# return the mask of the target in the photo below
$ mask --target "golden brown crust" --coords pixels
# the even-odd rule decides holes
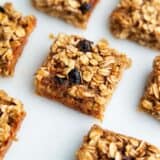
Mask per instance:
[[[15,67],[18,60],[22,53],[26,43],[27,43],[27,36],[25,39],[24,37],[21,41],[21,45],[16,48],[14,48],[13,53],[13,58],[11,62],[9,63],[7,67],[6,67],[8,71],[7,70],[8,75],[6,76],[11,75],[10,76],[14,74]],[[7,75],[3,75],[5,76]]]
[[[57,1],[45,0],[32,0],[33,6],[39,10],[48,14],[49,15],[57,17],[62,19],[68,23],[69,23],[79,28],[86,29],[88,21],[93,11],[97,4],[100,0],[84,0],[83,3],[81,1],[65,0],[62,4],[62,1],[59,1],[59,2],[56,0]],[[86,3],[91,4],[91,9],[87,12],[84,14],[79,10],[81,4]]]
[[[99,109],[97,106],[96,110],[92,109],[90,109],[87,105],[91,102],[87,100],[82,103],[79,102],[73,98],[69,97],[69,98],[59,96],[60,92],[60,91],[55,94],[52,93],[47,91],[46,89],[42,88],[41,88],[37,86],[36,89],[36,93],[41,96],[46,97],[50,99],[55,100],[73,109],[81,112],[87,115],[89,115],[101,120],[103,119],[103,114],[105,110],[103,107],[99,106]],[[56,90],[59,88],[55,88]]]
[[[89,41],[82,37],[74,35],[59,34],[58,36],[54,37],[54,41],[49,54],[47,58],[40,69],[37,71],[35,81],[36,91],[39,95],[54,99],[70,107],[97,118],[102,120],[105,109],[106,102],[108,103],[125,69],[129,67],[131,63],[130,59],[126,56],[113,49],[111,49],[106,41],[102,40],[95,44],[93,42]]]
[[[94,125],[89,132],[87,136],[84,137],[83,143],[80,148],[77,152],[76,154],[77,160],[159,160],[160,158],[160,150],[156,147],[148,143],[138,139],[120,134],[112,132],[112,131],[102,129],[102,128],[96,125]]]

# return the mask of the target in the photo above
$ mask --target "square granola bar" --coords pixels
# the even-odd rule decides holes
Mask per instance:
[[[120,0],[120,2],[116,9],[115,9],[111,15],[110,21],[110,25],[111,31],[117,38],[125,39],[129,39],[137,42],[142,45],[155,49],[160,49],[160,1],[158,0]]]
[[[139,109],[146,112],[150,114],[159,120],[160,120],[160,56],[158,56],[154,59],[153,66],[153,70],[149,76],[147,84],[145,88],[145,91],[143,97],[142,97],[140,102]]]
[[[11,144],[14,139],[15,139],[17,131],[18,131],[23,120],[26,114],[24,110],[23,105],[20,101],[9,96],[4,91],[0,90],[0,159],[2,160],[4,156]]]
[[[36,22],[36,20],[34,16],[31,16],[23,17],[21,13],[17,12],[13,7],[11,3],[5,3],[4,6],[0,6],[0,75],[3,76],[9,76],[14,74],[15,66],[19,58],[22,53],[24,47],[27,41],[29,35],[32,31],[35,26]]]
[[[58,17],[62,19],[68,23],[72,24],[77,27],[82,28],[86,28],[88,21],[94,9],[99,1],[100,0],[31,0],[33,1],[33,5],[39,10],[44,12],[52,16]]]
[[[113,132],[108,130],[105,130],[96,125],[94,125],[89,132],[87,136],[84,137],[84,140],[82,145],[76,154],[77,160],[159,160],[160,158],[160,150],[154,146],[148,143],[141,140],[116,133]]]
[[[124,55],[113,49],[109,48],[108,43],[104,40],[100,41],[96,44],[82,37],[74,35],[59,34],[59,35],[54,37],[54,41],[51,47],[50,52],[46,60],[42,66],[37,72],[35,78],[36,92],[40,95],[54,99],[64,104],[89,115],[91,115],[99,119],[103,119],[103,113],[105,109],[105,105],[109,100],[113,93],[116,86],[119,81],[124,70],[130,66],[131,60]]]

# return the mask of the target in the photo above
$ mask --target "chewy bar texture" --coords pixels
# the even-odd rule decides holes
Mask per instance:
[[[160,49],[160,1],[158,0],[120,0],[120,2],[116,9],[115,9],[111,15],[110,21],[111,25],[111,32],[117,37],[123,39],[129,39],[137,42],[142,45],[155,49]]]
[[[64,104],[89,115],[91,115],[99,119],[103,119],[103,113],[105,109],[105,105],[109,100],[116,86],[119,81],[124,70],[129,67],[131,62],[129,58],[115,50],[110,48],[108,44],[105,40],[101,40],[96,44],[82,37],[74,35],[59,34],[59,35],[54,37],[54,41],[50,49],[48,57],[40,69],[37,71],[35,81],[36,86],[36,90],[38,94],[59,101]]]
[[[2,90],[0,90],[0,160],[2,160],[4,156],[11,144],[14,139],[15,139],[16,135],[17,132],[20,127],[21,123],[23,120],[26,114],[24,110],[23,105],[20,101],[13,98],[9,96]]]
[[[24,47],[27,41],[29,35],[32,31],[35,26],[36,21],[35,18],[36,17],[31,16],[23,17],[22,14],[16,11],[11,3],[5,3],[4,6],[0,6],[0,75],[3,76],[10,76],[14,74],[15,66],[19,58],[22,53]]]
[[[145,91],[143,96],[140,102],[140,107],[139,105],[140,110],[144,111],[150,114],[156,118],[160,120],[160,56],[158,56],[154,59],[153,66],[153,70],[151,74],[149,76],[147,84],[145,88]]]
[[[88,21],[91,15],[99,0],[31,0],[33,1],[33,5],[39,10],[44,12],[52,16],[58,17],[64,20],[68,23],[72,24],[77,27],[82,28],[86,28]]]
[[[87,136],[84,137],[84,140],[82,145],[76,154],[77,160],[160,160],[160,150],[154,146],[146,142],[130,137],[116,133],[113,132],[108,130],[105,130],[96,125],[94,125],[89,132]]]

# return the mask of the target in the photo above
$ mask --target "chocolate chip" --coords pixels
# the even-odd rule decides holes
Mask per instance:
[[[5,11],[3,7],[1,5],[0,7],[0,12],[5,13]]]
[[[77,68],[75,68],[71,70],[68,75],[69,76],[69,80],[71,84],[80,84],[81,82],[81,78],[80,73]]]
[[[84,2],[86,3],[83,3],[80,7],[81,12],[84,14],[85,14],[91,9],[92,5],[90,3]]]
[[[92,50],[92,46],[90,45],[94,42],[89,41],[84,39],[85,40],[80,40],[77,45],[76,47],[81,51],[84,52],[91,52]]]
[[[64,78],[61,78],[57,76],[55,76],[54,79],[56,83],[60,84],[64,84],[64,82],[68,79]]]

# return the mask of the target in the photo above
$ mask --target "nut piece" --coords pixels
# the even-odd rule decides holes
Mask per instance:
[[[35,79],[36,90],[38,94],[59,101],[64,104],[82,112],[93,116],[97,118],[102,119],[103,117],[103,113],[105,109],[105,105],[108,101],[112,95],[115,88],[119,81],[124,70],[130,66],[130,59],[124,55],[113,49],[109,48],[109,44],[104,41],[102,41],[97,44],[87,40],[85,38],[74,35],[59,34],[58,36],[53,36],[53,43],[51,47],[50,53],[41,68],[37,71]]]
[[[158,56],[154,59],[153,66],[153,70],[149,76],[148,81],[146,85],[145,90],[143,97],[142,97],[139,105],[139,109],[143,111],[148,113],[153,116],[159,120],[160,120],[160,56]]]
[[[120,0],[119,4],[116,8],[111,15],[110,20],[110,25],[111,31],[115,37],[122,39],[129,39],[137,42],[142,45],[159,50],[160,48],[160,18],[159,20],[160,14],[160,4],[158,0]]]
[[[160,150],[154,146],[146,142],[130,137],[125,136],[108,130],[104,130],[98,126],[94,125],[89,132],[87,136],[84,137],[83,143],[80,148],[77,152],[76,154],[77,160],[103,160],[101,159],[108,160],[159,160],[160,158]]]

